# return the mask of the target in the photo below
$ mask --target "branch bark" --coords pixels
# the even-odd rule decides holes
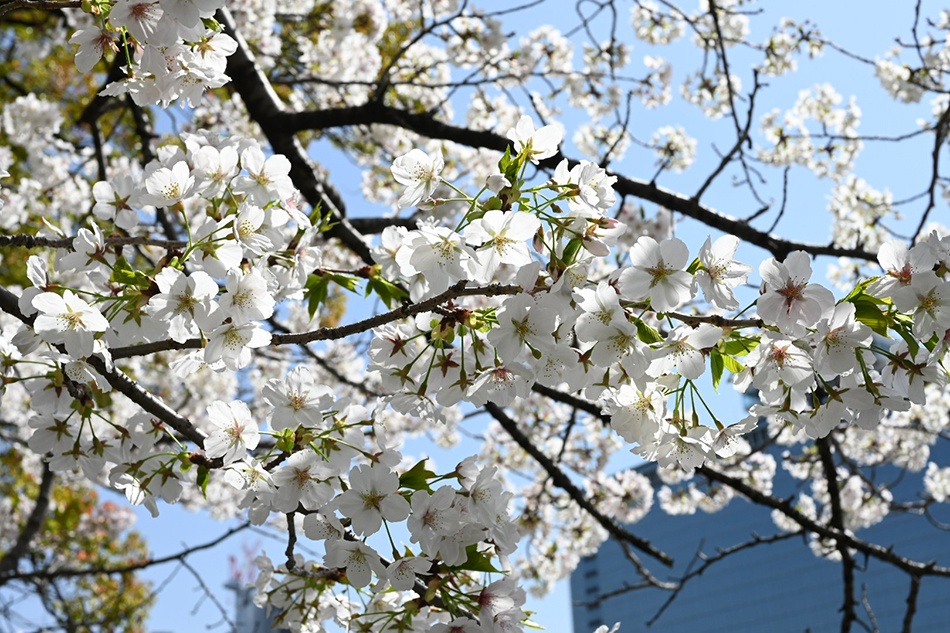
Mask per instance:
[[[48,464],[44,462],[42,466],[43,470],[38,492],[34,506],[24,526],[13,545],[0,560],[0,586],[4,585],[10,579],[4,576],[17,569],[19,562],[29,549],[30,545],[41,529],[49,507],[50,497],[55,476]]]

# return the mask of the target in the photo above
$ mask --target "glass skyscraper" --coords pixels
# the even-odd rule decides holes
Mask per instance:
[[[702,575],[693,579],[649,627],[671,592],[653,588],[622,592],[622,588],[642,582],[616,542],[607,541],[594,556],[583,559],[571,578],[574,633],[589,633],[600,625],[621,622],[620,632],[681,633],[727,632],[732,633],[818,633],[841,630],[843,587],[842,564],[816,557],[802,535],[738,552],[708,567]],[[691,516],[670,516],[656,507],[640,522],[629,528],[675,558],[675,567],[668,569],[648,561],[659,581],[674,580],[696,566],[698,551],[709,555],[752,539],[781,533],[770,517],[771,510],[737,497],[725,509],[709,515],[700,511]],[[902,632],[910,585],[909,576],[887,564],[856,554],[855,592],[857,617],[867,628],[855,622],[852,631]],[[855,533],[862,540],[893,547],[895,553],[920,561],[950,566],[950,532],[931,522],[925,515],[891,512],[881,523]],[[950,632],[950,579],[927,577],[921,583],[912,629],[913,633]],[[921,473],[911,473],[890,487],[896,500],[912,500],[921,489]],[[779,467],[776,474],[774,493],[778,498],[793,497],[801,484]],[[929,459],[944,467],[950,460],[946,438],[937,440]],[[939,504],[934,519],[950,524],[948,504]],[[886,472],[876,472],[877,482],[892,481],[898,476],[896,469]],[[659,487],[653,463],[640,468]],[[598,599],[615,591],[613,597]]]

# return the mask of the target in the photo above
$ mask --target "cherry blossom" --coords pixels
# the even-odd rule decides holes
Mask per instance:
[[[726,235],[717,239],[714,244],[709,237],[699,251],[699,258],[703,268],[697,271],[695,277],[706,299],[718,310],[738,310],[739,303],[734,294],[734,288],[745,283],[752,268],[733,259],[740,241],[732,235]]]
[[[630,267],[622,272],[617,282],[622,296],[635,301],[649,299],[653,308],[660,312],[674,310],[691,299],[694,293],[694,284],[693,277],[683,269],[688,261],[688,247],[680,240],[674,237],[658,243],[651,237],[641,236],[630,251]]]
[[[338,498],[337,504],[341,513],[352,520],[354,530],[359,534],[370,535],[379,530],[383,519],[389,521],[398,522],[407,519],[410,509],[409,502],[397,493],[399,486],[399,480],[396,474],[383,466],[368,467],[360,466],[350,471],[349,478],[350,488]]]
[[[929,452],[949,427],[946,351],[950,348],[950,236],[939,222],[950,189],[936,176],[925,193],[896,203],[887,183],[852,173],[864,143],[860,109],[827,84],[814,85],[768,113],[764,73],[774,82],[831,43],[810,25],[782,19],[765,37],[732,0],[689,10],[643,0],[630,10],[630,34],[651,46],[674,42],[690,29],[702,63],[686,68],[678,56],[633,58],[622,33],[597,40],[597,19],[569,32],[546,26],[509,37],[507,12],[484,14],[456,3],[360,0],[314,14],[302,3],[225,5],[221,0],[121,0],[61,9],[76,59],[61,28],[9,34],[11,56],[31,60],[14,80],[27,92],[4,103],[0,116],[1,240],[8,269],[0,297],[0,369],[8,463],[22,464],[27,481],[41,481],[44,465],[69,489],[106,484],[156,515],[161,504],[180,503],[284,530],[285,560],[259,559],[258,599],[292,631],[316,630],[333,618],[343,627],[447,631],[519,631],[528,626],[524,591],[545,592],[609,537],[620,540],[649,584],[655,555],[615,523],[639,521],[654,506],[673,515],[720,510],[738,497],[785,510],[777,525],[807,535],[817,556],[895,557],[860,531],[905,502],[865,468],[899,469],[922,488],[911,509],[945,502],[950,477]],[[945,132],[946,90],[939,62],[950,16],[941,14],[868,67],[897,101],[928,102],[908,138]],[[696,106],[695,117],[724,118],[735,137],[703,156],[679,124],[651,128],[635,109],[663,106],[675,98]],[[779,236],[801,203],[796,171],[803,167],[827,190],[831,239]],[[726,379],[755,403],[730,412],[704,393],[707,371],[715,388]],[[779,467],[801,481],[796,514],[771,491]],[[753,268],[736,256],[766,251],[757,301],[742,296]],[[629,452],[656,463],[662,486],[618,465]],[[446,470],[431,450],[455,447],[475,455]],[[28,517],[12,505],[2,533],[15,534]],[[341,157],[361,174],[347,186],[334,162]],[[384,215],[350,199],[359,190],[368,204],[396,205]],[[939,568],[900,558],[923,575],[945,575]],[[819,282],[826,255],[836,258],[826,287]],[[918,226],[905,221],[914,204],[923,204]],[[705,241],[692,262],[687,241]],[[31,75],[57,68],[55,81]],[[573,145],[561,144],[571,120]]]
[[[109,327],[109,321],[94,307],[90,305],[70,290],[65,290],[62,295],[51,292],[40,293],[33,298],[32,304],[39,312],[34,323],[34,331],[45,341],[55,344],[63,343],[69,356],[77,359],[91,356],[95,348],[95,335],[106,331]]]
[[[832,293],[819,284],[808,283],[812,273],[808,255],[801,251],[792,252],[782,264],[773,259],[765,260],[759,268],[766,288],[756,303],[760,317],[779,326],[782,331],[793,336],[802,336],[805,332],[805,328],[814,326],[822,316],[826,316],[834,307],[834,298]]]
[[[321,425],[322,417],[321,412],[329,407],[334,396],[329,388],[324,385],[315,384],[313,373],[305,366],[297,366],[291,370],[285,380],[271,379],[262,390],[262,395],[274,409],[270,417],[271,427],[275,430],[293,429],[298,426],[317,427]]]
[[[226,466],[246,456],[247,450],[256,448],[260,439],[257,425],[251,416],[250,411],[245,402],[237,401],[227,403],[220,401],[214,401],[207,407],[209,419],[216,427],[205,441],[205,452],[209,458],[221,457]]]
[[[485,278],[491,278],[500,265],[506,264],[518,267],[525,266],[531,262],[531,257],[525,242],[533,237],[541,225],[536,216],[523,212],[505,213],[495,210],[487,211],[481,218],[474,221],[463,230],[462,235],[468,242],[481,245],[477,248],[478,260],[484,270],[483,274]]]
[[[219,287],[207,273],[196,271],[187,276],[174,268],[165,268],[156,276],[155,281],[161,291],[149,300],[148,311],[151,315],[168,323],[168,334],[174,340],[180,342],[199,336],[201,331],[212,329],[222,322],[215,315],[218,305],[212,300],[218,295]]]
[[[430,197],[438,187],[441,182],[440,174],[445,166],[441,152],[430,155],[418,149],[414,149],[399,157],[393,162],[392,169],[393,178],[399,183],[407,187],[397,203],[400,210],[416,205]]]
[[[531,117],[525,115],[520,118],[516,126],[508,131],[507,136],[514,144],[516,153],[526,156],[532,163],[537,164],[541,160],[554,156],[563,137],[563,133],[559,127],[552,125],[547,125],[536,129]]]

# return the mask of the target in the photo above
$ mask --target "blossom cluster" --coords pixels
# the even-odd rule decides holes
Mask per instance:
[[[220,25],[210,29],[207,25],[218,9],[224,6],[224,0],[116,0],[116,2],[100,1],[90,3],[92,24],[79,29],[71,36],[70,42],[79,47],[75,59],[77,68],[84,73],[92,71],[105,55],[124,55],[126,78],[107,85],[101,94],[105,96],[129,95],[139,106],[161,104],[165,107],[179,99],[194,106],[206,90],[221,87],[230,80],[225,73],[227,57],[235,52],[237,44],[233,38],[220,31]]]
[[[619,179],[604,167],[635,142],[656,153],[658,170],[686,171],[696,159],[697,143],[679,126],[661,126],[647,143],[601,118],[621,104],[622,91],[605,79],[629,62],[629,46],[586,44],[581,72],[574,69],[570,40],[551,27],[538,28],[512,48],[495,17],[451,15],[446,3],[432,3],[448,51],[420,42],[390,57],[388,98],[426,112],[447,101],[448,57],[504,84],[543,72],[593,119],[573,136],[578,149],[599,162],[562,159],[563,126],[541,123],[487,92],[471,100],[469,125],[495,128],[510,145],[504,155],[419,140],[387,126],[363,125],[347,141],[369,149],[363,187],[401,212],[419,208],[410,221],[391,220],[362,262],[327,236],[344,217],[304,208],[286,156],[271,154],[252,135],[180,134],[141,169],[120,160],[91,186],[82,187],[90,158],[59,140],[62,115],[54,105],[32,95],[18,98],[3,111],[3,132],[43,181],[20,178],[2,227],[20,227],[33,192],[51,189],[49,205],[89,208],[81,226],[47,223],[34,238],[52,251],[29,256],[18,298],[3,289],[2,395],[24,443],[59,473],[76,471],[158,514],[161,502],[196,505],[223,498],[216,511],[287,530],[290,554],[283,563],[259,558],[258,601],[279,610],[278,621],[298,631],[330,619],[367,630],[510,631],[525,627],[526,583],[544,590],[608,537],[603,525],[579,508],[577,494],[586,495],[601,513],[632,524],[657,505],[670,514],[718,510],[735,496],[733,489],[704,487],[690,476],[707,462],[768,495],[776,459],[753,452],[750,437],[764,418],[788,446],[837,434],[841,452],[856,464],[893,463],[922,471],[929,501],[948,498],[950,471],[928,460],[927,448],[947,422],[925,405],[945,399],[950,328],[950,235],[924,231],[912,246],[889,238],[879,221],[891,212],[891,197],[852,175],[860,111],[827,85],[803,92],[792,109],[763,118],[765,164],[804,167],[836,183],[831,205],[838,245],[877,249],[879,273],[836,296],[814,276],[810,254],[794,249],[754,267],[740,260],[741,241],[733,235],[709,236],[697,251],[675,234],[671,212],[650,215],[614,190]],[[239,45],[212,20],[221,0],[119,0],[87,3],[93,9],[72,38],[77,69],[88,73],[118,55],[127,77],[106,87],[103,96],[128,95],[139,105],[188,102],[204,117],[202,93],[226,83],[226,59]],[[315,18],[316,37],[288,36],[298,55],[286,68],[334,80],[314,81],[313,104],[355,106],[371,98],[361,80],[384,69],[377,44],[392,36],[382,5],[367,0],[334,6]],[[704,51],[718,36],[725,50],[746,38],[750,20],[741,12],[687,16],[644,0],[630,14],[636,37],[653,45],[673,43],[690,28]],[[481,408],[515,412],[514,427],[489,424],[482,453],[446,470],[409,454],[404,437],[425,432],[444,445],[457,441],[459,420]],[[739,78],[718,70],[688,75],[680,94],[711,118],[727,117],[740,90]],[[838,491],[846,531],[873,525],[888,513],[890,494],[849,473]],[[517,438],[519,432],[549,449],[584,478],[583,493],[554,491]],[[831,494],[814,461],[788,459],[784,466],[810,485],[798,498],[804,515],[826,521]],[[804,30],[786,22],[765,50],[767,73],[791,72],[790,52],[816,45]],[[729,371],[735,389],[759,398],[748,413],[727,418],[706,403],[700,380],[720,388]],[[646,57],[647,76],[633,92],[650,108],[671,100],[671,67],[659,57]],[[358,289],[390,311],[340,328],[333,301]],[[253,20],[259,6],[239,11],[268,69],[281,46],[274,22]],[[620,449],[659,464],[660,485],[633,471],[606,476],[606,461]],[[913,77],[887,62],[878,69],[898,99],[915,100]],[[532,480],[515,496],[506,477],[515,469]],[[535,93],[535,111],[555,122],[555,108]],[[393,19],[410,19],[406,3],[390,2]],[[812,539],[818,555],[835,556],[827,541]],[[293,548],[298,536],[316,546],[305,556]],[[520,541],[527,541],[533,555],[514,560]],[[347,65],[333,51],[355,50]],[[795,527],[779,512],[779,527]]]

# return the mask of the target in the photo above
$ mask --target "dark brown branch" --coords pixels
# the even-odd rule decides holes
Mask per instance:
[[[911,575],[911,580],[909,592],[906,601],[907,605],[903,621],[902,630],[903,633],[912,633],[912,629],[913,619],[917,610],[919,592],[921,581],[921,577],[917,575]]]
[[[805,515],[794,507],[791,500],[778,499],[761,492],[739,479],[725,474],[705,465],[696,469],[697,473],[711,480],[727,485],[756,503],[779,511],[794,521],[805,530],[813,533],[820,538],[837,541],[868,556],[885,562],[911,575],[950,577],[950,568],[936,565],[933,561],[925,563],[912,560],[894,553],[892,549],[862,540],[821,523]]]
[[[183,437],[202,448],[204,436],[189,420],[176,412],[158,398],[147,392],[123,372],[109,365],[99,356],[93,355],[85,360],[108,381],[112,388],[121,393],[176,431]],[[35,318],[25,316],[20,312],[17,297],[4,288],[0,287],[0,309],[32,327]],[[59,344],[58,349],[65,354],[65,348]]]
[[[74,238],[70,237],[62,238],[49,238],[23,234],[14,235],[0,235],[0,247],[51,248],[73,249]],[[106,246],[152,246],[170,250],[186,248],[189,243],[185,241],[157,239],[146,237],[116,236],[103,239]]]
[[[490,131],[469,129],[440,121],[431,115],[407,112],[376,102],[370,102],[364,105],[315,111],[271,113],[279,119],[281,128],[292,131],[319,130],[357,125],[386,124],[397,126],[430,138],[442,139],[472,147],[490,149],[502,152],[509,146],[509,139]],[[786,240],[754,228],[744,221],[720,213],[694,199],[647,182],[612,173],[618,178],[614,188],[619,194],[646,200],[699,221],[722,232],[732,234],[747,242],[765,249],[779,259],[796,250],[802,250],[814,255],[827,255],[876,262],[877,254],[855,248],[843,248],[832,245],[809,244]],[[542,162],[544,168],[554,168],[564,156],[559,154]]]
[[[824,477],[826,481],[826,488],[831,508],[831,525],[840,532],[845,533],[845,525],[838,486],[838,476],[830,445],[827,438],[821,438],[814,441],[818,449]],[[841,633],[849,633],[852,625],[856,618],[856,602],[854,592],[854,579],[855,563],[847,546],[842,540],[835,540],[835,546],[841,557],[843,584],[843,595]]]
[[[928,189],[928,202],[927,206],[922,214],[913,238],[914,243],[918,240],[931,212],[936,204],[936,189],[939,177],[939,167],[940,153],[943,148],[945,140],[947,136],[947,129],[950,124],[950,107],[946,107],[934,127],[935,132],[934,145],[932,152],[931,180]]]
[[[243,101],[250,119],[257,122],[275,153],[284,154],[291,164],[290,177],[310,205],[330,212],[335,225],[324,235],[340,240],[368,264],[373,264],[374,260],[367,244],[345,217],[338,197],[329,192],[327,186],[318,179],[304,150],[294,135],[298,131],[287,125],[287,115],[278,96],[257,64],[245,40],[235,28],[233,19],[229,11],[225,8],[217,11],[216,18],[224,27],[224,31],[239,43],[236,52],[228,57],[227,73],[232,79],[232,85]]]
[[[448,301],[463,296],[491,296],[517,294],[523,290],[518,286],[495,284],[484,286],[466,288],[464,279],[437,296],[418,303],[408,303],[393,310],[345,326],[321,328],[307,332],[284,334],[273,334],[270,345],[304,344],[322,340],[336,340],[367,331],[380,326],[424,312],[430,311]],[[146,355],[169,350],[199,349],[203,346],[201,339],[190,339],[181,343],[169,340],[112,349],[111,352],[114,359]]]
[[[0,561],[0,587],[9,580],[8,574],[16,570],[22,557],[25,556],[31,544],[40,531],[49,507],[50,497],[55,476],[48,463],[44,462],[42,466],[42,475],[34,506],[16,540],[10,549],[5,553]]]
[[[546,472],[554,484],[566,492],[571,498],[576,503],[592,517],[613,537],[618,541],[630,544],[667,566],[672,566],[673,560],[669,555],[659,550],[646,540],[633,534],[617,522],[599,511],[574,484],[561,469],[556,466],[549,457],[539,450],[510,417],[496,404],[489,402],[484,407],[525,452],[529,454]]]
[[[11,1],[0,4],[0,17],[9,11],[23,8],[28,9],[52,10],[69,9],[74,9],[82,7],[80,0],[66,0],[61,2],[50,0],[11,0]]]

